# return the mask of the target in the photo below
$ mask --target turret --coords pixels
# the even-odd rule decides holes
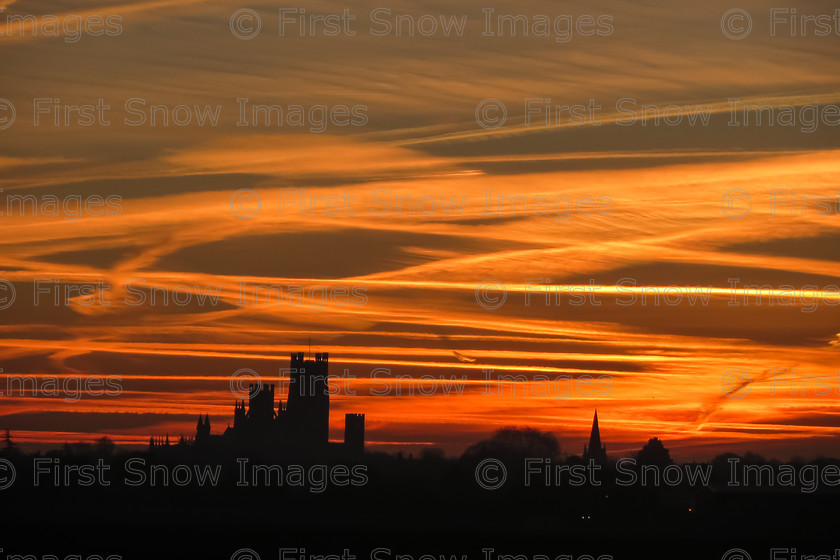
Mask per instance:
[[[364,452],[365,431],[365,414],[358,414],[349,413],[345,415],[345,425],[344,444],[347,451],[356,454],[360,454]]]

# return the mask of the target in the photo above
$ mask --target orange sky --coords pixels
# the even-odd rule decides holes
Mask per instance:
[[[614,33],[559,43],[547,37],[482,37],[482,5],[448,8],[424,2],[397,2],[393,14],[465,14],[464,36],[376,37],[367,32],[367,15],[376,5],[358,4],[356,37],[279,37],[276,5],[253,4],[264,25],[258,38],[240,41],[229,30],[235,2],[94,2],[76,14],[121,16],[120,35],[74,40],[38,35],[41,24],[3,31],[3,98],[16,107],[15,122],[0,132],[0,364],[0,424],[24,443],[59,443],[108,435],[123,443],[145,443],[150,435],[192,433],[198,413],[209,413],[215,432],[232,420],[231,374],[246,367],[275,383],[293,350],[329,351],[332,374],[353,377],[332,399],[332,437],[342,438],[344,412],[365,412],[370,446],[391,451],[437,445],[454,454],[503,425],[525,425],[553,431],[566,452],[580,452],[596,407],[608,452],[629,453],[656,435],[680,458],[705,458],[725,450],[752,450],[775,456],[839,454],[838,441],[840,259],[837,214],[840,197],[840,137],[830,121],[808,127],[809,111],[840,105],[837,37],[768,35],[768,4],[747,2],[755,23],[750,38],[733,42],[720,33],[721,3],[693,7],[688,15],[661,1],[634,8],[617,1],[568,5],[527,1],[516,8],[526,14],[610,15]],[[308,125],[240,123],[242,103],[356,108],[356,124],[316,127],[319,113],[307,112]],[[120,393],[76,398],[9,391],[8,376],[63,380],[86,376],[119,378]],[[218,122],[125,124],[152,104],[177,105],[218,107]],[[731,99],[797,118],[793,125],[732,125]],[[621,122],[620,99],[669,110],[678,125]],[[476,107],[485,99],[501,100],[508,112],[504,125],[491,130],[476,123]],[[7,3],[3,14],[72,15],[62,2]],[[424,382],[384,395],[370,374],[379,367]],[[110,105],[109,124],[81,125],[68,105]],[[113,212],[77,212],[72,197],[112,197]],[[548,99],[552,119],[527,119],[525,99]],[[83,285],[108,286],[87,299],[70,289],[68,302],[52,303],[57,290]],[[594,120],[572,125],[568,106],[598,106]],[[309,13],[340,14],[345,5],[315,1]],[[136,304],[143,287],[156,286],[155,300]],[[56,213],[43,211],[50,196],[68,204]],[[34,197],[25,210],[9,202],[14,194]],[[813,2],[810,13],[833,13],[831,2]],[[515,384],[486,382],[498,375],[522,376]],[[699,110],[708,121],[688,121]],[[15,303],[3,304],[14,286]]]

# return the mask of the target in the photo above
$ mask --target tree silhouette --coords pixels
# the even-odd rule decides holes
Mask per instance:
[[[96,441],[96,446],[95,446],[97,454],[107,456],[112,455],[115,449],[115,445],[111,439],[107,437],[103,437]]]
[[[641,465],[652,465],[664,467],[673,463],[668,450],[658,438],[654,437],[649,440],[637,455],[637,463]]]
[[[463,457],[480,459],[489,457],[500,458],[547,458],[551,459],[558,458],[560,454],[560,444],[553,434],[532,428],[522,428],[510,427],[500,429],[489,439],[480,441],[470,447],[464,452]]]

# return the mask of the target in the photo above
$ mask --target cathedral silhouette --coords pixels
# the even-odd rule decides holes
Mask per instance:
[[[280,399],[275,410],[275,384],[250,384],[247,408],[244,400],[235,401],[233,426],[228,425],[223,434],[212,434],[209,415],[199,416],[194,439],[181,438],[179,443],[204,448],[220,448],[272,452],[321,452],[334,449],[357,454],[364,453],[365,414],[345,414],[344,443],[330,443],[329,438],[329,421],[330,405],[328,381],[329,377],[329,353],[316,353],[314,360],[305,360],[303,352],[291,353],[289,373],[289,388],[285,405]],[[149,442],[151,447],[169,446],[168,437],[164,440],[154,438]]]

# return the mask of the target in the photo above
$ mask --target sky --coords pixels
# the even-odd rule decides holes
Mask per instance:
[[[311,2],[285,12],[271,2],[156,0],[146,2],[7,1],[0,13],[0,356],[0,426],[23,445],[52,445],[107,436],[124,445],[144,444],[151,436],[193,434],[198,414],[208,413],[215,433],[231,422],[238,388],[249,375],[277,384],[292,351],[329,352],[335,391],[331,398],[331,438],[342,439],[344,412],[364,412],[369,449],[416,452],[434,445],[454,455],[503,426],[528,426],[555,433],[566,453],[581,453],[596,408],[608,454],[628,455],[656,436],[681,460],[704,459],[728,450],[777,457],[839,455],[840,227],[840,72],[840,16],[831,2],[799,2],[790,10],[763,2],[743,2],[736,14],[728,3],[525,2],[454,5],[442,2]]]

